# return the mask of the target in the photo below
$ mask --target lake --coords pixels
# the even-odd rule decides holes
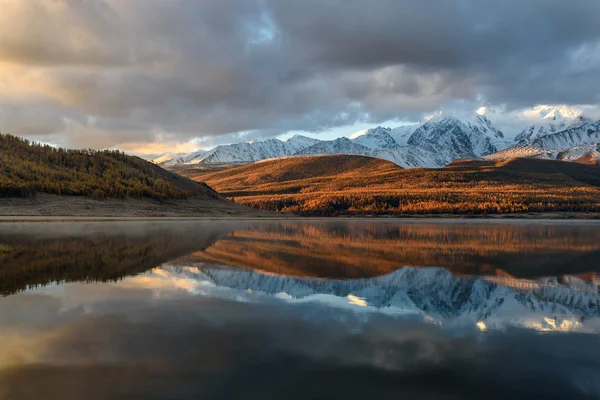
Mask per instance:
[[[341,220],[0,223],[0,399],[272,399],[368,399],[386,396],[429,399],[600,398],[600,221],[348,220]]]

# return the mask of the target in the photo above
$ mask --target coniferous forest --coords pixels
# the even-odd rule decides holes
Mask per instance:
[[[159,200],[188,198],[190,191],[176,186],[172,182],[180,178],[142,159],[114,150],[70,150],[36,143],[8,134],[0,134],[0,197],[26,197],[41,193],[45,193],[61,195],[88,196],[96,198],[150,198]]]
[[[503,161],[489,161],[459,160],[444,168],[432,169],[403,169],[390,162],[369,157],[346,155],[312,157],[296,157],[267,161],[216,172],[205,171],[197,168],[181,169],[177,171],[197,181],[205,182],[223,195],[242,205],[263,210],[288,212],[305,216],[456,214],[506,214],[536,212],[600,212],[600,167],[569,162],[528,159],[515,159]]]

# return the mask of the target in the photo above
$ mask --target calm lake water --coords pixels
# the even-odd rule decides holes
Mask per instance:
[[[330,221],[214,221],[65,223],[0,223],[0,385],[0,399],[330,399],[417,398],[426,399],[517,398],[600,399],[600,224],[595,222],[462,222],[364,221],[334,220]]]

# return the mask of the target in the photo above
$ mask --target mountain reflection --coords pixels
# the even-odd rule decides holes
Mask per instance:
[[[215,264],[249,269],[289,276],[346,279],[374,277],[390,273],[404,266],[436,266],[444,268],[456,275],[480,275],[504,277],[531,278],[546,276],[576,275],[587,281],[594,280],[600,267],[600,231],[597,224],[512,224],[437,223],[421,224],[380,221],[314,221],[308,222],[230,221],[176,222],[161,222],[2,224],[0,230],[0,292],[6,295],[34,286],[66,281],[110,281],[141,273],[168,261],[173,265]]]
[[[288,222],[258,225],[234,232],[220,239],[204,250],[193,253],[181,262],[202,262],[249,268],[284,275],[342,279],[372,277],[390,273],[402,266],[440,266],[456,274],[469,275],[499,275],[518,277],[535,277],[579,274],[583,279],[591,279],[600,268],[600,230],[597,225],[581,226],[568,225],[478,224],[412,224],[377,222],[348,223],[342,222],[298,223]]]
[[[600,247],[600,225],[596,223],[426,223],[336,220],[332,221],[212,221],[0,224],[0,314],[0,399],[104,399],[359,398],[400,397],[430,399],[482,398],[492,399],[571,398],[593,399],[600,397],[598,334],[600,330],[600,281],[597,276]]]

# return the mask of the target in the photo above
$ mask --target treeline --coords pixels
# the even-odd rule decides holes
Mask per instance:
[[[421,191],[415,192],[405,191],[401,194],[369,193],[335,193],[304,195],[236,197],[235,201],[246,206],[270,211],[289,212],[305,216],[373,215],[461,214],[466,215],[498,214],[536,212],[600,212],[600,194],[587,192],[577,193],[557,190],[535,191],[528,192],[497,192],[487,193],[479,191],[443,193],[438,192],[428,193]]]
[[[166,177],[167,172],[139,158],[126,155],[120,151],[102,150],[71,150],[33,143],[12,135],[0,134],[0,197],[25,197],[35,195],[35,193],[46,193],[62,195],[89,196],[97,198],[123,198],[132,197],[139,198],[146,197],[160,200],[171,199],[181,199],[189,197],[189,192],[178,188],[171,184]]]
[[[468,161],[456,162],[446,168],[430,169],[404,169],[384,164],[373,170],[367,168],[359,171],[349,168],[334,174],[314,173],[295,179],[303,169],[305,164],[326,163],[329,157],[324,156],[316,158],[296,158],[292,166],[287,160],[268,161],[226,171],[197,176],[193,178],[205,181],[223,195],[242,205],[271,211],[288,212],[306,216],[451,214],[473,215],[539,212],[600,212],[600,167],[557,161],[520,159],[502,161]],[[293,179],[289,179],[289,170],[295,174]],[[352,160],[354,156],[344,156],[344,160]]]

